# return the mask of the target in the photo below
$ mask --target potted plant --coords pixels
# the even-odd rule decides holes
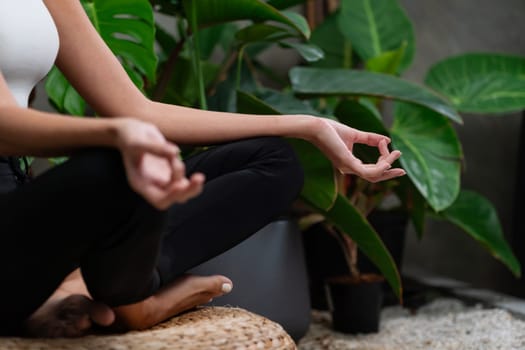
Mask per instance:
[[[525,66],[524,58],[490,53],[470,53],[446,59],[433,66],[427,75],[424,86],[411,83],[397,77],[410,63],[414,48],[412,25],[396,1],[381,3],[343,0],[341,9],[324,21],[312,34],[312,41],[324,49],[327,58],[306,67],[295,67],[290,71],[291,93],[257,91],[250,96],[240,94],[239,105],[243,111],[256,110],[260,112],[265,109],[259,105],[264,103],[269,113],[298,113],[334,116],[350,126],[391,136],[395,148],[402,150],[404,154],[400,161],[409,174],[406,178],[394,181],[379,191],[384,197],[388,194],[398,202],[397,209],[409,215],[419,236],[423,236],[425,217],[430,216],[451,222],[478,241],[509,268],[518,277],[520,273],[520,266],[504,238],[495,209],[489,201],[475,192],[460,189],[460,176],[463,157],[461,146],[451,122],[462,123],[461,112],[484,114],[502,113],[524,109],[525,99],[519,98],[523,83],[519,77]],[[374,236],[369,225],[363,225],[363,218],[368,209],[357,216],[359,204],[350,199],[364,195],[372,185],[357,187],[354,193],[341,193],[341,187],[329,170],[330,164],[321,160],[323,156],[301,144],[298,149],[311,180],[304,189],[303,199],[327,220],[352,237],[366,254],[370,255],[396,291],[398,275],[386,266],[391,263],[377,239],[373,244],[366,240]],[[379,111],[387,99],[395,101],[392,126],[385,122]],[[355,149],[363,159],[375,159],[376,155],[365,149]],[[368,12],[364,11],[366,4],[372,5]]]

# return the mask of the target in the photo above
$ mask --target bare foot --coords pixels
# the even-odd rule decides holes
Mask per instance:
[[[102,326],[109,326],[114,322],[115,316],[113,312],[108,306],[94,301],[84,295],[77,294],[66,296],[61,292],[57,292],[43,304],[26,322],[26,330],[29,336],[38,337],[77,337],[87,334],[94,324]]]
[[[201,276],[187,275],[176,280],[153,295],[143,301],[133,304],[112,308],[116,316],[115,326],[126,329],[144,329],[149,328],[169,318],[200,305],[204,304],[216,297],[231,292],[233,284],[229,279],[223,276]]]

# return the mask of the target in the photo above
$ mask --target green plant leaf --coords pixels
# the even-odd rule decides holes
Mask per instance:
[[[366,61],[366,69],[370,71],[388,74],[392,75],[396,75],[400,68],[406,49],[406,41],[396,50],[384,52],[378,56],[377,56]]]
[[[357,129],[369,132],[380,133],[378,134],[389,135],[389,133],[385,128],[379,112],[375,106],[364,99],[362,100],[342,100],[337,106],[334,113],[340,122]],[[375,163],[380,155],[375,148],[364,145],[356,144],[353,149],[353,153],[360,159],[366,163]]]
[[[155,34],[155,26],[152,8],[148,0],[84,0],[83,5],[91,21],[101,36],[116,56],[120,58],[123,64],[147,77],[150,82],[154,82],[156,77],[157,58],[154,50]]]
[[[297,5],[305,3],[308,0],[270,0],[266,2],[273,7],[280,10],[288,8]]]
[[[188,106],[193,106],[199,98],[199,92],[196,75],[194,73],[192,61],[188,58],[183,56],[179,56],[174,66],[174,71],[173,73],[163,101],[167,103]],[[204,84],[207,85],[213,81],[219,71],[219,67],[208,62],[204,61],[201,64],[204,80]]]
[[[336,107],[335,114],[339,121],[347,125],[360,130],[377,133],[385,135],[390,135],[384,125],[380,114],[376,107],[370,103],[360,99],[361,100],[344,100]]]
[[[293,49],[297,51],[307,62],[315,62],[321,60],[324,56],[324,52],[317,46],[312,44],[308,44],[289,42],[280,42],[280,46]]]
[[[257,23],[246,27],[238,31],[235,36],[236,40],[237,40],[243,44],[266,41],[264,42],[276,42],[287,38],[292,37],[291,33],[285,28],[263,23]]]
[[[489,200],[477,193],[470,191],[461,191],[456,201],[448,208],[441,213],[442,218],[453,223],[462,229],[481,244],[496,258],[503,262],[516,277],[521,276],[521,270],[520,263],[513,254],[511,249],[505,240],[496,210]]]
[[[303,167],[305,175],[305,181],[301,197],[314,206],[323,210],[328,210],[334,203],[337,193],[334,170],[330,161],[325,157],[321,151],[311,144],[305,141],[294,139],[290,139],[289,141],[295,149]],[[237,100],[238,112],[254,114],[283,114],[290,113],[289,106],[293,105],[293,111],[296,111],[296,104],[291,104],[289,101],[271,106],[255,96],[238,91],[237,96]],[[299,105],[302,102],[298,101]]]
[[[317,62],[311,66],[323,68],[352,68],[352,47],[350,41],[345,38],[340,31],[337,23],[340,12],[339,11],[329,16],[318,26],[313,30],[310,42],[320,47],[325,53],[324,59]]]
[[[423,236],[425,228],[425,219],[427,207],[427,202],[419,192],[408,176],[404,176],[395,180],[400,184],[394,188],[395,192],[400,200],[401,200],[405,209],[409,214],[414,228],[418,237],[420,240]]]
[[[154,51],[155,31],[152,8],[147,0],[82,0],[82,4],[94,26],[113,52],[120,60],[124,68],[132,80],[139,88],[143,88],[143,75],[151,82],[154,82],[156,77],[157,57]],[[60,112],[76,115],[84,115],[86,103],[55,68],[48,77],[46,84],[46,91],[53,104]]]
[[[199,0],[196,4],[199,26],[205,26],[239,20],[250,20],[257,22],[274,21],[288,26],[292,28],[299,34],[305,38],[309,38],[310,32],[307,22],[302,16],[296,13],[283,11],[279,11],[261,0]],[[189,17],[191,10],[191,0],[183,0],[184,8]]]
[[[460,190],[460,181],[461,163],[463,156],[460,144],[455,131],[448,120],[441,115],[428,109],[407,104],[396,104],[393,126],[391,132],[393,147],[403,153],[400,161],[408,176],[413,183],[432,208],[438,212],[449,207],[455,200]]]
[[[397,297],[401,298],[402,292],[401,282],[399,273],[394,261],[381,239],[365,218],[344,196],[338,195],[333,207],[325,213],[326,218],[354,241],[360,249],[379,269],[392,288]]]
[[[173,15],[178,14],[182,12],[182,5],[180,0],[150,0],[151,3],[155,10],[165,14],[173,16]]]
[[[351,42],[354,49],[364,61],[380,56],[386,52],[396,50],[406,43],[407,46],[400,65],[400,70],[405,70],[411,64],[414,54],[415,48],[415,43],[413,27],[409,19],[397,0],[342,0],[341,10],[341,14],[339,18],[339,26],[344,36]]]
[[[425,79],[426,84],[450,99],[455,107],[461,112],[476,113],[507,113],[525,109],[525,57],[510,56],[506,55],[477,53],[470,53],[445,59],[431,67]]]
[[[268,89],[263,90],[259,90],[255,95],[266,104],[270,106],[281,114],[305,114],[317,116],[331,118],[328,116],[326,116],[320,113],[308,103],[308,101],[299,100],[292,95]]]
[[[85,114],[86,104],[83,98],[78,93],[69,83],[61,72],[54,66],[47,78],[45,85],[45,89],[52,104],[60,113],[67,113],[72,115],[81,116]]]
[[[290,77],[292,84],[293,91],[298,94],[309,96],[326,96],[349,95],[374,96],[398,100],[424,106],[453,120],[462,123],[461,118],[452,106],[445,100],[437,95],[432,91],[424,87],[399,78],[384,74],[356,70],[336,69],[309,68],[305,67],[294,67],[290,72]]]

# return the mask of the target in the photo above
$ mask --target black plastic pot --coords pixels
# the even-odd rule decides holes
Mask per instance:
[[[303,233],[304,246],[308,271],[309,285],[312,307],[319,310],[328,310],[325,288],[325,280],[334,276],[346,275],[350,273],[343,251],[338,241],[326,229],[323,224],[315,224]],[[397,266],[401,267],[404,248],[408,216],[405,212],[387,211],[375,211],[369,214],[368,219],[383,241],[391,254]],[[361,273],[369,273],[378,274],[379,270],[366,256],[359,251],[358,256],[358,267]],[[389,286],[385,281],[383,285],[384,293],[384,305],[391,305],[399,302]]]
[[[307,332],[310,323],[311,311],[305,262],[301,235],[296,223],[291,220],[279,220],[271,223],[237,246],[192,270],[191,273],[204,275],[221,274],[229,277],[234,283],[233,291],[229,294],[213,300],[212,305],[241,307],[266,317],[278,323],[297,341]]]
[[[383,290],[382,285],[384,279],[380,276],[376,275],[365,275],[357,281],[349,276],[343,276],[331,278],[327,280],[327,294],[329,307],[332,314],[332,325],[333,329],[339,332],[351,334],[366,333],[374,333],[379,330],[380,318],[380,313],[382,305]]]

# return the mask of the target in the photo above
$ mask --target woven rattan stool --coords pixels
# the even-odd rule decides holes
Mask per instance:
[[[174,318],[148,331],[132,332],[120,335],[100,336],[89,336],[81,338],[63,339],[38,339],[0,338],[0,349],[5,350],[126,350],[136,349],[159,350],[186,349],[190,350],[249,349],[296,349],[296,345],[280,325],[263,317],[238,308],[210,307],[205,307]]]

